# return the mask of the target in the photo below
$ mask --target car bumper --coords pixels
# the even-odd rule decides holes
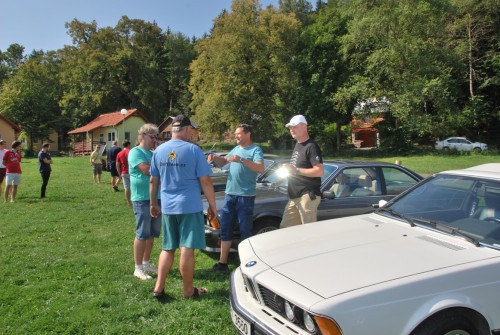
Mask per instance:
[[[230,309],[233,325],[239,330],[240,334],[250,335],[271,334],[277,334],[290,335],[305,334],[305,332],[292,323],[288,322],[272,310],[259,304],[246,287],[239,267],[230,274]],[[246,332],[243,329],[248,328]]]

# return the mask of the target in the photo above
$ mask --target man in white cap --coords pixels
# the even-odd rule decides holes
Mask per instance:
[[[297,142],[293,150],[291,160],[289,164],[284,164],[284,167],[288,169],[289,174],[288,181],[288,190],[289,200],[285,209],[280,227],[283,228],[317,221],[317,208],[320,202],[321,196],[320,190],[321,182],[321,178],[324,173],[322,154],[320,149],[316,142],[308,136],[307,121],[303,115],[295,115],[285,127],[289,128],[292,136]]]

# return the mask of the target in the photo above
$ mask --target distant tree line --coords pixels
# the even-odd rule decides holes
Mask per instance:
[[[97,22],[86,23],[75,20],[65,24],[73,44],[56,51],[33,51],[26,57],[23,46],[14,44],[0,54],[0,112],[21,126],[31,137],[46,138],[52,129],[63,133],[88,122],[100,114],[127,108],[138,108],[152,121],[158,123],[168,114],[187,113],[201,125],[204,138],[220,139],[227,130],[242,122],[253,124],[257,141],[268,140],[277,145],[289,136],[284,125],[293,114],[303,114],[309,119],[311,132],[327,152],[333,152],[350,141],[348,126],[354,110],[363,112],[359,102],[381,99],[388,102],[386,121],[380,124],[382,147],[404,150],[417,144],[432,144],[436,139],[452,135],[461,135],[492,144],[500,144],[498,132],[500,125],[500,0],[339,0],[310,2],[305,0],[279,0],[279,6],[263,8],[257,0],[234,0],[230,12],[223,11],[215,20],[210,33],[199,39],[160,29],[157,24],[123,16],[115,27],[98,27]]]

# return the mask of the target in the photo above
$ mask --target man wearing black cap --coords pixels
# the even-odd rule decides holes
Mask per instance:
[[[157,216],[162,215],[163,245],[158,264],[158,275],[153,294],[156,298],[164,297],[165,282],[173,263],[176,249],[180,248],[180,270],[183,280],[183,297],[199,297],[207,292],[205,288],[193,286],[193,281],[195,266],[195,249],[204,249],[205,245],[203,208],[201,197],[202,190],[209,204],[209,215],[217,216],[214,189],[210,177],[211,169],[206,160],[204,154],[199,147],[189,141],[191,130],[194,125],[187,116],[179,115],[174,120],[172,124],[172,139],[159,146],[153,154],[150,171],[151,176],[150,185],[150,194],[155,194],[161,186],[161,209],[155,197],[150,196],[151,216]]]

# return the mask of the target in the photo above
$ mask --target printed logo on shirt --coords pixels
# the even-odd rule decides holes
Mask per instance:
[[[174,160],[177,156],[175,152],[173,151],[171,151],[170,155],[169,153],[169,158],[170,160]]]

